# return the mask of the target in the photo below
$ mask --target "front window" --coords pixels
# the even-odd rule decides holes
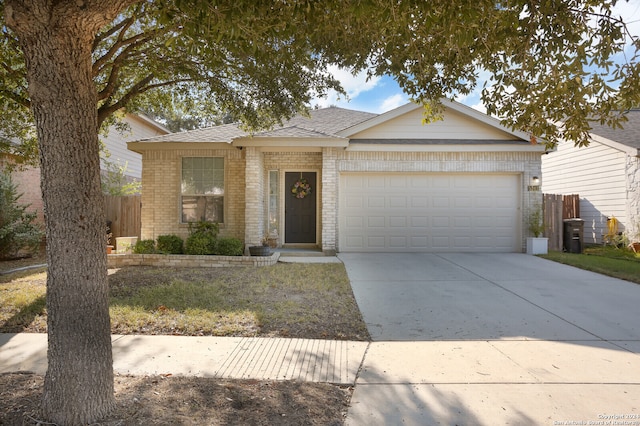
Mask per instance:
[[[216,157],[183,157],[182,162],[181,199],[182,223],[203,221],[223,223],[224,219],[223,213],[224,209],[224,159]]]

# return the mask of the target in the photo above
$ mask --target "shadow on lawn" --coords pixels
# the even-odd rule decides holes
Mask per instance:
[[[46,302],[46,297],[44,294],[33,301],[33,302],[28,305],[23,307],[21,310],[0,324],[0,333],[17,333],[25,331],[37,317],[45,314]]]

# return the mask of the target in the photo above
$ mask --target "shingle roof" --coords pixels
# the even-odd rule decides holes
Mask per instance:
[[[329,107],[310,111],[310,117],[298,116],[294,117],[285,124],[285,126],[296,126],[330,135],[334,135],[341,131],[375,117],[379,114],[352,110],[336,107]]]
[[[257,137],[270,137],[293,138],[320,138],[335,137],[335,136],[315,130],[307,129],[302,127],[296,126],[287,126],[278,128],[268,131],[256,133],[254,136]]]
[[[629,110],[626,114],[628,121],[622,124],[624,129],[613,129],[609,127],[594,123],[592,123],[592,134],[603,137],[608,139],[628,146],[633,148],[640,149],[640,110]]]
[[[231,143],[234,138],[247,135],[247,133],[240,129],[237,124],[227,124],[206,128],[152,137],[140,140],[139,142],[222,142]]]
[[[294,117],[275,129],[259,132],[254,136],[269,137],[333,137],[338,132],[377,116],[377,114],[334,107],[312,110],[309,117],[300,115]],[[237,124],[227,124],[212,127],[148,138],[138,142],[222,142],[231,143],[233,139],[251,135],[240,129]]]

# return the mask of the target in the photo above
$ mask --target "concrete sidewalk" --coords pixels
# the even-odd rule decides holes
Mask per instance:
[[[490,341],[372,342],[366,354],[347,416],[346,425],[524,425],[597,424],[609,415],[623,415],[634,425],[640,424],[640,362],[638,342],[561,342],[533,340]],[[620,346],[635,347],[635,352],[621,350]]]
[[[112,339],[114,370],[117,374],[142,375],[165,374],[188,376],[268,380],[294,380],[354,385],[369,342],[338,341],[305,339],[171,336],[113,335]],[[45,374],[47,366],[47,334],[0,334],[0,373],[26,371]]]
[[[534,340],[374,342],[332,341],[301,339],[157,336],[113,336],[114,371],[119,374],[144,375],[163,374],[206,377],[269,380],[294,380],[356,385],[346,421],[347,426],[402,424],[410,425],[594,424],[609,415],[625,415],[629,425],[640,423],[640,400],[640,344],[636,341],[612,342],[578,341],[569,342]],[[46,334],[0,334],[0,373],[26,371],[44,374],[46,370]]]
[[[350,426],[389,425],[560,425],[619,424],[640,426],[640,286],[525,255],[509,254],[494,255],[460,254],[414,256],[366,255],[366,260],[350,254],[343,257],[358,303],[375,342],[364,342],[269,338],[152,336],[113,336],[114,372],[121,374],[143,375],[164,374],[263,380],[297,380],[356,385],[345,424]],[[46,334],[0,334],[0,372],[31,371],[42,374],[46,371]]]

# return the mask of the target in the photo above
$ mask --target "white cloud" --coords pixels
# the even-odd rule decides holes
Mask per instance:
[[[487,112],[485,105],[481,102],[478,102],[478,103],[471,105],[467,105],[474,109],[481,112],[486,114]]]
[[[401,93],[397,93],[399,94],[392,95],[384,99],[380,105],[377,112],[382,113],[386,112],[399,107],[407,103],[408,99],[407,95]]]
[[[346,69],[335,66],[330,66],[329,71],[341,84],[344,89],[347,93],[347,98],[332,90],[328,93],[326,97],[313,99],[312,103],[321,107],[327,107],[332,105],[343,106],[348,106],[349,101],[357,98],[360,94],[374,89],[380,83],[380,77],[375,76],[368,79],[366,71],[361,72],[355,75]]]
[[[636,1],[618,1],[612,10],[612,16],[618,16],[627,24],[627,30],[631,35],[636,37],[640,36],[640,3]],[[627,47],[627,53],[634,51],[629,49],[631,46],[629,39],[626,43]]]

